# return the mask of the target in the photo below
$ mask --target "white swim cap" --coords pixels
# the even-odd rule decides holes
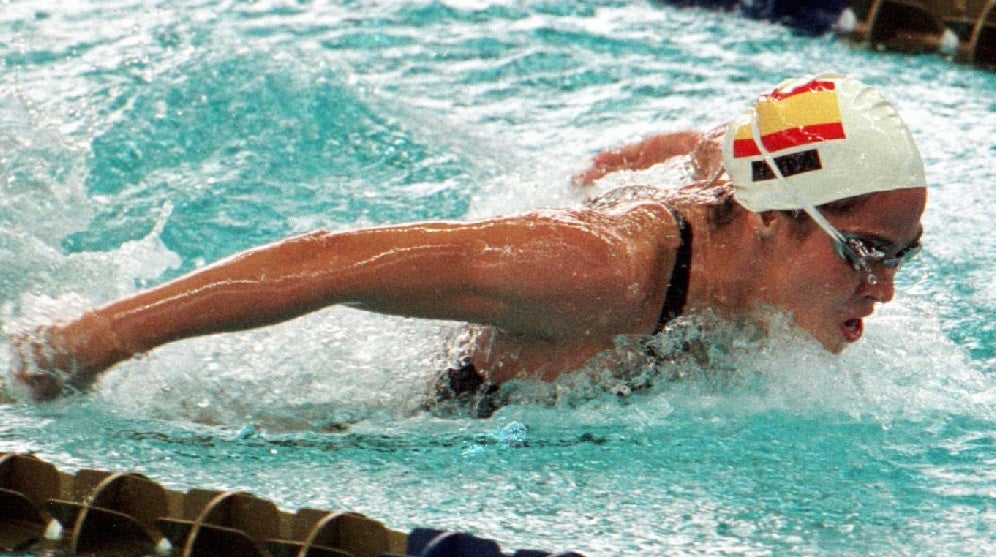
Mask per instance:
[[[892,105],[875,89],[850,78],[836,74],[826,73],[784,81],[772,92],[763,96],[729,124],[722,146],[724,165],[734,185],[735,197],[741,205],[752,211],[800,209],[873,192],[926,186],[922,159],[909,131]],[[781,178],[771,169],[772,162],[778,167]]]

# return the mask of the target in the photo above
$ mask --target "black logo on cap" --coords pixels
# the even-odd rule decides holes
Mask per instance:
[[[819,153],[815,148],[805,151],[778,156],[773,159],[783,177],[787,178],[794,175],[822,169]],[[776,177],[766,160],[752,161],[752,179],[756,182],[772,180]]]

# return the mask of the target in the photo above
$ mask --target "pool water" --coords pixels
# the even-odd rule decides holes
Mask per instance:
[[[115,367],[90,394],[39,406],[22,402],[0,403],[0,452],[33,452],[66,471],[88,468],[139,471],[173,489],[204,487],[249,491],[289,508],[357,510],[399,531],[422,525],[496,538],[504,548],[570,549],[589,555],[992,555],[996,550],[996,240],[991,231],[996,177],[996,75],[935,57],[878,53],[828,37],[799,37],[786,28],[720,13],[640,1],[249,1],[220,0],[75,2],[0,0],[0,275],[5,335],[138,290],[250,246],[316,228],[337,229],[424,219],[464,219],[550,206],[580,204],[587,194],[568,183],[596,151],[662,130],[717,126],[783,78],[832,68],[877,86],[898,106],[924,153],[930,187],[922,256],[897,277],[899,296],[867,322],[865,339],[838,357],[776,319],[769,337],[706,321],[672,334],[703,337],[709,362],[683,361],[682,378],[621,399],[575,377],[549,386],[523,385],[525,403],[504,407],[491,420],[437,416],[419,410],[417,398],[459,324],[398,319],[334,307],[269,329],[180,342]],[[674,180],[674,168],[613,177],[601,186]]]

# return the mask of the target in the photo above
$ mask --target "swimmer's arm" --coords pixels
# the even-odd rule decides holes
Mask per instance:
[[[572,338],[587,334],[604,335],[608,331],[619,333],[620,323],[628,321],[642,308],[662,264],[659,245],[675,230],[667,209],[656,203],[639,204],[615,214],[589,210],[551,212],[491,220],[469,225],[459,225],[439,232],[444,241],[423,245],[424,252],[404,261],[393,260],[408,272],[378,273],[352,303],[357,307],[377,312],[427,318],[455,320],[494,325],[509,332],[545,339]]]
[[[574,177],[573,181],[579,185],[588,185],[610,173],[622,170],[641,170],[663,162],[671,158],[692,152],[703,136],[702,132],[691,130],[668,132],[651,136],[637,142],[601,152],[593,157],[589,168]]]
[[[668,132],[652,136],[633,144],[600,153],[593,158],[591,166],[585,171],[574,177],[574,182],[579,185],[588,185],[609,173],[621,170],[641,170],[663,162],[675,156],[691,155],[692,174],[691,178],[695,180],[711,179],[722,164],[721,145],[726,126],[718,126],[704,133],[690,130],[675,132]]]
[[[651,228],[667,222],[658,209],[613,216],[593,212],[536,214],[470,223],[430,223],[335,233],[314,233],[284,240],[239,254],[159,286],[87,312],[79,318],[47,327],[34,337],[15,342],[15,377],[30,385],[38,399],[56,395],[41,375],[32,376],[29,367],[69,371],[69,381],[84,389],[103,370],[134,355],[175,340],[214,333],[243,330],[277,323],[338,303],[383,313],[494,324],[515,332],[553,337],[609,327],[639,306],[645,293],[640,288],[657,259],[652,248],[639,247],[626,235],[640,229],[642,237],[663,237]]]

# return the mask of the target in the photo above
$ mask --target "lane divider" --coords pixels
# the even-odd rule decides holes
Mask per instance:
[[[583,557],[578,554],[520,550],[505,555],[496,541],[477,537],[467,533],[417,528],[408,533],[393,530],[361,513],[311,509],[283,512],[272,502],[249,493],[194,488],[184,492],[170,490],[140,473],[83,469],[73,474],[62,473],[53,465],[31,454],[0,453],[0,553],[41,552],[48,556],[96,555],[103,557],[311,557],[519,557]]]

